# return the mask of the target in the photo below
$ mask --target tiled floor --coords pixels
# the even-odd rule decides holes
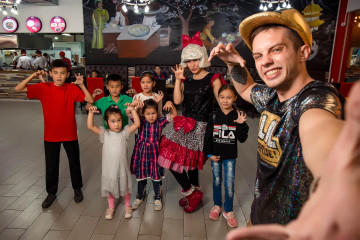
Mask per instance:
[[[56,200],[50,208],[43,210],[40,205],[46,196],[44,170],[43,129],[43,122],[41,106],[39,102],[27,101],[12,101],[0,100],[0,150],[1,154],[0,165],[0,239],[9,240],[13,239],[30,240],[45,239],[49,240],[72,239],[110,240],[114,239],[167,240],[224,239],[226,234],[230,230],[223,218],[213,221],[208,218],[208,214],[212,206],[212,177],[210,163],[206,164],[204,170],[200,172],[200,180],[204,194],[203,204],[199,210],[191,214],[186,214],[178,204],[178,200],[182,197],[180,193],[181,189],[171,174],[167,171],[163,186],[163,202],[164,208],[160,211],[154,211],[152,185],[148,184],[148,196],[146,200],[146,204],[142,204],[133,214],[133,218],[129,220],[123,217],[124,206],[122,201],[118,204],[114,218],[110,221],[103,218],[106,206],[106,199],[101,197],[100,189],[101,161],[101,145],[97,136],[89,131],[86,127],[86,113],[78,110],[76,114],[81,154],[81,159],[84,187],[84,201],[80,203],[74,203],[66,155],[62,148],[61,154],[59,190]],[[239,223],[239,227],[245,226],[249,218],[256,165],[256,131],[259,120],[249,118],[248,123],[250,127],[249,137],[246,143],[238,145],[239,155],[237,162],[235,186],[234,211]],[[101,125],[100,115],[95,118],[95,124]],[[135,179],[132,192],[136,191]],[[133,135],[129,142],[134,142]]]

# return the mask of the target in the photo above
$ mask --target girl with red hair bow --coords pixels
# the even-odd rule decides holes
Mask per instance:
[[[209,67],[208,56],[206,50],[201,41],[199,31],[192,38],[182,35],[183,44],[183,48],[180,65],[176,65],[176,69],[172,69],[175,75],[174,100],[174,104],[180,104],[181,102],[183,107],[182,116],[175,117],[173,126],[164,136],[161,142],[160,153],[158,160],[159,165],[170,170],[182,188],[182,192],[186,196],[179,201],[180,206],[184,207],[184,211],[189,213],[195,211],[202,199],[203,195],[199,188],[198,169],[201,170],[206,159],[203,149],[205,132],[207,123],[212,113],[214,96],[216,96],[219,89],[224,81],[220,74],[214,74],[207,72],[204,68]],[[184,73],[185,67],[189,69],[193,75],[185,80]]]

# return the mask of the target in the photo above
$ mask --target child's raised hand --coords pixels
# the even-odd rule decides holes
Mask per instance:
[[[158,103],[163,99],[164,95],[162,91],[158,91],[158,94],[154,96],[154,100]]]
[[[46,71],[42,70],[38,70],[37,72],[33,73],[34,78],[35,77],[39,77],[39,78],[43,83],[47,82],[47,78],[48,74]]]
[[[239,117],[235,120],[233,121],[239,124],[241,124],[245,122],[246,120],[246,113],[245,113],[242,111],[237,110],[238,116]]]
[[[99,95],[104,92],[103,91],[103,90],[99,88],[98,88],[94,90],[92,96],[94,98],[98,95]]]
[[[163,108],[164,111],[166,111],[170,112],[171,109],[175,107],[171,101],[167,101]]]
[[[76,74],[77,73],[74,74],[76,78],[76,81],[71,83],[74,83],[72,84],[80,85],[84,84],[84,80],[83,75],[79,74],[81,73]]]
[[[132,94],[133,95],[137,94],[137,91],[134,89],[132,88],[126,91],[127,94]]]
[[[178,65],[176,65],[176,70],[171,67],[171,68],[175,75],[175,78],[180,80],[185,79],[184,74],[184,68],[182,68],[180,64]]]
[[[89,112],[92,113],[99,113],[99,112],[96,106],[92,106],[89,108]]]
[[[215,162],[218,162],[220,160],[220,156],[217,156],[214,155],[210,156],[210,159]]]
[[[135,110],[134,105],[133,107],[132,103],[128,103],[130,102],[126,103],[123,105],[127,107],[128,108],[124,110],[126,111],[130,111]]]
[[[142,108],[144,104],[143,103],[140,99],[135,99],[131,104],[133,107]]]

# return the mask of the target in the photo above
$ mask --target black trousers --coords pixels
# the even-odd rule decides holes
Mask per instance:
[[[80,156],[78,140],[73,141],[57,142],[50,142],[44,141],[45,154],[46,172],[46,189],[48,194],[56,194],[58,189],[59,175],[59,168],[60,152],[61,142],[63,145],[65,150],[68,157],[72,186],[75,189],[81,189],[83,185],[82,180],[80,161]]]
[[[191,187],[191,185],[198,186],[199,186],[198,172],[198,168],[197,168],[193,170],[189,170],[187,174],[185,170],[184,169],[182,173],[177,172],[170,169],[171,172],[174,176],[177,181],[181,186],[182,187],[184,192],[189,190]]]

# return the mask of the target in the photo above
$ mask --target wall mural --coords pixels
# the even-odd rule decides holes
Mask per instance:
[[[249,15],[259,12],[259,0],[218,1],[214,0],[152,0],[147,13],[141,7],[136,14],[132,6],[125,13],[119,0],[83,0],[85,45],[86,49],[86,64],[119,64],[128,65],[145,64],[174,65],[180,62],[180,56],[182,48],[181,35],[183,34],[192,36],[195,32],[200,31],[203,43],[209,51],[220,42],[227,43],[231,42],[247,61],[250,67],[255,66],[250,51],[246,46],[238,32],[239,23]],[[294,0],[290,2],[293,7],[302,13],[309,24],[313,33],[313,50],[308,65],[309,69],[329,70],[339,0]],[[225,64],[216,59],[212,64],[217,66]]]

